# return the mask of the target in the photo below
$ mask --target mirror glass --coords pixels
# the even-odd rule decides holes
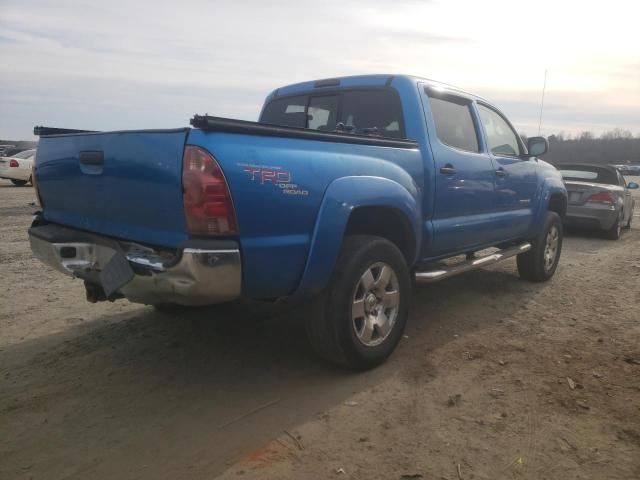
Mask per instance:
[[[548,144],[547,140],[543,137],[530,137],[527,142],[528,152],[530,156],[540,156],[547,152],[548,148]]]

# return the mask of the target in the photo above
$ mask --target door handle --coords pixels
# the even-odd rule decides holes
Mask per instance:
[[[440,168],[440,173],[443,174],[448,175],[452,175],[456,173],[458,171],[450,164],[446,164],[446,165]]]
[[[100,166],[104,164],[104,155],[102,151],[83,151],[79,153],[79,160],[81,164],[87,165],[91,165]]]
[[[506,171],[501,167],[495,171],[496,176],[501,177],[505,177],[506,175]]]

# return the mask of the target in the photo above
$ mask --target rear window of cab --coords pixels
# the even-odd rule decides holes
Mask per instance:
[[[329,132],[338,131],[395,138],[405,138],[404,123],[400,99],[396,92],[390,88],[380,88],[376,89],[356,89],[288,96],[274,99],[265,106],[260,119],[261,123],[310,129]]]
[[[616,185],[619,183],[616,173],[607,169],[603,169],[596,167],[591,168],[581,167],[578,168],[562,167],[559,170],[564,180],[585,181],[594,183]]]

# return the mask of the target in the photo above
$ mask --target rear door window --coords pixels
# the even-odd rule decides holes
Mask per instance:
[[[344,91],[342,95],[342,102],[341,121],[346,127],[351,127],[353,132],[359,134],[372,134],[395,138],[404,138],[403,115],[399,97],[390,89],[380,89],[376,90],[362,90]]]
[[[460,97],[449,95],[438,97],[429,95],[429,103],[436,128],[436,133],[439,140],[446,145],[459,149],[472,152],[479,152],[479,144],[477,135],[470,108],[470,101]]]
[[[261,122],[276,125],[304,128],[306,127],[306,111],[308,96],[304,95],[288,97],[273,100],[265,106],[264,110],[261,117]]]

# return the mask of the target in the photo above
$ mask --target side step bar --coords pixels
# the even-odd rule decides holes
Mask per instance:
[[[418,272],[415,273],[416,281],[420,283],[432,283],[462,273],[496,263],[519,254],[529,251],[532,247],[530,243],[524,243],[516,246],[501,250],[497,252],[483,257],[477,258],[435,270]]]

